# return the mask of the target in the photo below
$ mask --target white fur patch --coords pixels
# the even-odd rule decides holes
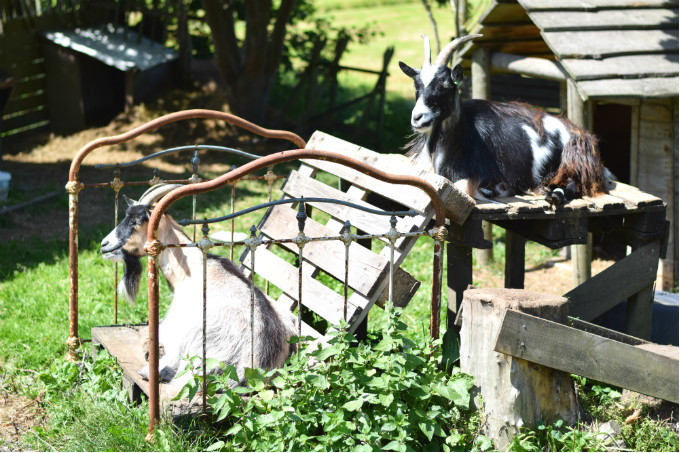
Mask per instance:
[[[427,63],[423,65],[420,71],[420,78],[422,82],[424,87],[427,87],[433,80],[439,66],[435,66]]]
[[[535,184],[540,184],[543,179],[542,170],[552,155],[551,143],[548,141],[545,146],[540,146],[540,138],[538,132],[528,125],[523,125],[522,127],[526,133],[531,143],[531,148],[533,157],[532,166],[532,175]],[[570,135],[565,125],[559,119],[549,116],[544,116],[542,120],[543,124],[544,132],[549,135],[553,135],[558,134],[563,147],[568,143]]]

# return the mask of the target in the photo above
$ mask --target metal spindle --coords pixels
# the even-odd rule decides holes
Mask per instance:
[[[113,172],[114,176],[111,186],[114,191],[114,228],[117,227],[119,219],[119,193],[124,184],[120,180],[121,171],[119,167],[115,167]],[[118,293],[117,289],[118,283],[118,262],[114,262],[114,325],[117,325],[118,321]]]
[[[303,274],[302,270],[303,266],[303,247],[309,240],[304,233],[305,224],[308,217],[306,211],[305,203],[300,201],[298,208],[298,213],[295,215],[298,222],[299,233],[295,241],[299,247],[298,258],[298,301],[297,305],[298,311],[298,338],[302,337],[301,333],[302,315],[302,284]]]
[[[351,224],[348,219],[344,224],[341,233],[343,241],[345,245],[345,266],[344,289],[344,297],[343,316],[343,320],[347,323],[347,314],[348,292],[349,266],[349,256],[350,246],[353,240],[351,232]]]
[[[202,226],[203,238],[197,245],[201,250],[203,259],[202,261],[203,275],[203,311],[202,350],[202,385],[203,389],[202,396],[202,405],[203,413],[207,414],[207,367],[206,363],[207,359],[207,270],[208,252],[213,244],[208,238],[210,229],[207,223]]]
[[[198,176],[198,167],[200,163],[200,160],[198,156],[198,150],[196,149],[191,160],[192,168],[192,176],[190,180],[193,183],[201,182]],[[193,198],[192,220],[196,220],[197,206],[197,195],[194,193]],[[196,242],[196,224],[193,224],[193,242]]]
[[[250,236],[251,266],[251,295],[250,318],[250,333],[251,339],[250,343],[251,351],[251,368],[254,369],[254,343],[255,339],[254,330],[254,318],[255,296],[255,255],[257,244],[256,229],[255,225],[252,225],[250,230],[251,232]],[[233,231],[232,233],[232,240],[233,238]]]
[[[230,254],[230,260],[233,261],[234,247],[233,243],[234,239],[235,221],[233,217],[231,220]],[[231,189],[231,203],[230,201],[231,214],[235,213],[235,208],[236,186],[236,182],[231,184],[232,191]],[[232,171],[236,169],[236,165],[232,165],[231,170]]]

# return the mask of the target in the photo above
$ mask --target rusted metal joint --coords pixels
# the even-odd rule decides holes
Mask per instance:
[[[342,229],[341,235],[341,239],[347,248],[348,247],[350,246],[352,242],[356,240],[356,235],[352,234],[351,231],[351,224],[349,220],[347,220],[344,225]]]
[[[189,179],[188,178],[189,183],[194,184],[199,183],[203,181],[203,179],[199,177],[195,172]]]
[[[65,186],[67,192],[74,195],[78,194],[80,191],[84,189],[84,185],[82,182],[78,181],[69,181]]]
[[[435,240],[439,241],[444,242],[448,235],[448,231],[446,227],[444,226],[440,226],[440,227],[429,230],[428,234]]]
[[[396,216],[392,216],[390,220],[390,223],[391,227],[385,237],[388,239],[391,244],[395,244],[395,243],[401,236],[401,234],[397,231],[396,226],[397,223]]]
[[[144,245],[144,249],[148,254],[149,256],[154,257],[158,256],[162,252],[164,248],[163,244],[156,240],[152,240],[154,241],[148,242]]]
[[[264,176],[264,178],[267,182],[270,185],[274,183],[279,177],[273,172],[273,168],[269,167],[267,172]]]
[[[260,237],[256,236],[256,227],[253,225],[251,228],[251,235],[246,239],[244,241],[245,246],[247,247],[254,253],[257,247],[262,244],[262,240]],[[233,237],[232,235],[232,239],[233,241]]]
[[[111,188],[117,193],[125,186],[125,184],[117,175],[110,184]]]
[[[66,356],[66,360],[73,362],[79,360],[78,356],[75,352],[82,343],[80,338],[73,336],[69,336],[66,342],[68,349]]]

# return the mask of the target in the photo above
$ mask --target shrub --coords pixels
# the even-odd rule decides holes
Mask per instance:
[[[213,426],[219,440],[210,446],[209,450],[280,450],[315,451],[424,450],[437,451],[468,450],[473,447],[479,423],[476,412],[470,409],[471,378],[455,368],[452,373],[438,366],[440,341],[434,342],[428,338],[414,341],[406,336],[406,325],[398,320],[398,309],[388,308],[387,327],[382,337],[357,344],[354,336],[346,331],[346,325],[339,325],[329,347],[310,351],[304,347],[288,361],[284,368],[274,373],[256,369],[246,369],[247,385],[230,388],[229,383],[237,379],[234,367],[223,367],[223,373],[210,376],[206,394],[216,422]],[[178,397],[193,397],[199,389],[200,377],[194,374]],[[210,368],[217,363],[205,363]],[[189,365],[188,372],[195,370]]]

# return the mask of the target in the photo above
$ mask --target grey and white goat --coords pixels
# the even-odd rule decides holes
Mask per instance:
[[[461,189],[477,199],[485,199],[490,196],[508,196],[534,190],[545,193],[547,201],[555,205],[561,205],[576,197],[591,196],[604,191],[606,171],[600,159],[596,137],[565,119],[550,115],[521,103],[499,103],[473,99],[462,102],[458,88],[463,79],[462,67],[458,64],[451,70],[447,65],[453,53],[465,43],[482,35],[471,35],[455,39],[442,50],[432,64],[429,42],[425,35],[425,59],[420,71],[400,62],[400,67],[405,74],[414,80],[416,99],[411,118],[411,124],[416,136],[408,146],[410,157],[434,168],[437,173],[451,180]]]
[[[159,341],[165,352],[158,363],[161,381],[172,381],[185,357],[202,356],[203,326],[202,297],[203,291],[202,268],[203,252],[196,247],[165,248],[158,258],[159,267],[174,294],[171,304],[159,327]],[[245,275],[228,259],[208,254],[207,267],[207,299],[206,356],[236,367],[239,378],[243,380],[243,369],[251,366],[250,308],[251,286]],[[122,261],[125,265],[124,275],[119,286],[119,292],[130,301],[135,301],[141,274],[140,258],[148,253],[144,251],[151,205],[179,185],[160,184],[151,188],[136,202],[125,197],[128,204],[125,219],[101,242],[101,252],[109,261]],[[280,368],[293,349],[288,342],[294,331],[293,315],[286,307],[273,305],[259,289],[255,287],[254,328],[254,365],[263,369]],[[156,238],[164,244],[187,244],[191,242],[180,226],[166,213],[161,219]],[[149,371],[147,366],[137,372],[147,380]]]

